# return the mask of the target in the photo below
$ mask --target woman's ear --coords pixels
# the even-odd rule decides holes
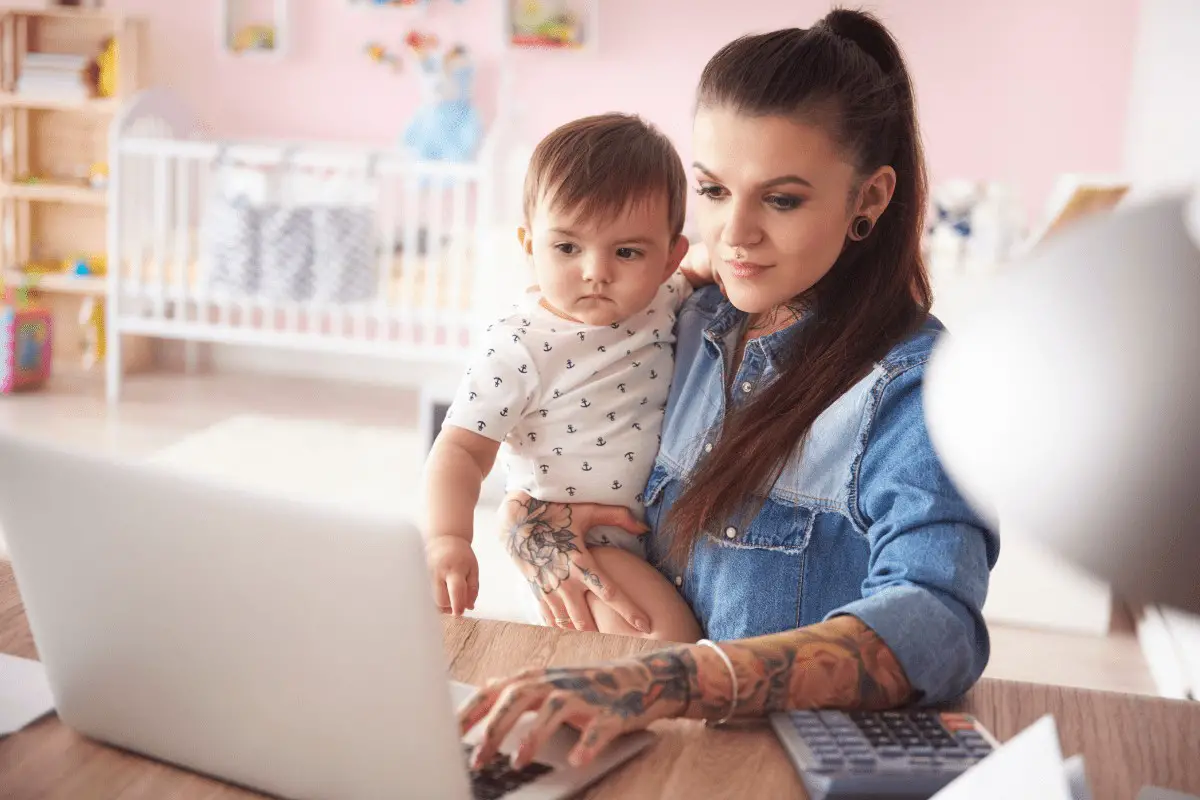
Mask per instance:
[[[894,168],[885,165],[879,168],[862,183],[859,193],[858,201],[851,217],[851,227],[858,218],[865,216],[871,221],[872,225],[880,218],[890,203],[895,190],[897,177]]]

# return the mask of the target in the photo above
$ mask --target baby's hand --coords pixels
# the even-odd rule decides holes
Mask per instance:
[[[453,535],[441,535],[426,542],[427,563],[434,586],[436,603],[441,611],[459,616],[466,610],[473,610],[479,588],[478,563],[469,541]]]

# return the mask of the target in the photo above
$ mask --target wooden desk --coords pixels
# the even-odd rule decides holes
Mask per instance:
[[[984,680],[969,695],[962,707],[978,716],[1003,741],[1048,712],[1056,717],[1065,754],[1084,753],[1096,800],[1131,800],[1145,782],[1200,794],[1200,704],[1038,685]],[[76,734],[51,715],[0,742],[0,798],[53,800],[191,800],[242,800],[261,796],[98,744]],[[803,797],[801,786],[775,737],[767,729],[713,730],[691,721],[670,721],[654,727],[661,739],[648,752],[609,776],[585,796],[592,798]],[[653,649],[654,643],[635,639],[576,633],[498,622],[447,618],[444,622],[445,648],[453,678],[475,684],[528,666],[580,664]],[[9,564],[0,561],[0,652],[36,658],[36,652]]]

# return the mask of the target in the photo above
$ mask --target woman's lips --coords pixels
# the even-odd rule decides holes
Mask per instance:
[[[731,273],[735,277],[741,279],[750,279],[756,277],[764,272],[769,266],[752,262],[730,260],[726,262],[730,267]]]

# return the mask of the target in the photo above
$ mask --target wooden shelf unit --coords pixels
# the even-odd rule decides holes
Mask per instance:
[[[106,279],[99,275],[77,276],[68,272],[44,272],[45,264],[63,265],[106,255],[109,196],[103,184],[92,186],[91,173],[107,166],[110,124],[126,99],[146,86],[140,59],[145,22],[137,17],[99,9],[56,8],[0,10],[0,276],[8,286],[28,285],[39,302],[55,314],[55,371],[76,372],[83,368],[77,354],[88,336],[85,324],[80,321],[81,303],[105,300]],[[116,44],[115,92],[102,97],[93,82],[88,92],[33,94],[20,81],[27,58],[33,54],[58,54],[98,58],[111,38]],[[126,371],[149,365],[150,341],[140,340],[123,352]],[[90,371],[102,380],[104,369],[93,365]]]

